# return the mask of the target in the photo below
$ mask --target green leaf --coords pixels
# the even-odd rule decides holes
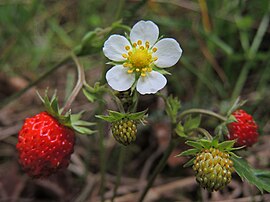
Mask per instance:
[[[199,116],[201,115],[197,116],[194,118],[193,118],[190,116],[188,116],[188,117],[184,124],[184,130],[186,133],[193,129],[198,128],[200,124],[201,120],[201,116]]]
[[[232,105],[230,109],[228,110],[227,115],[228,117],[236,110],[242,106],[246,103],[246,100],[241,101],[239,96]]]
[[[176,156],[176,157],[183,156],[196,155],[199,151],[199,149],[189,149],[185,151],[184,151],[181,153],[177,155]]]
[[[249,183],[254,185],[263,193],[264,190],[268,192],[270,192],[270,184],[265,181],[263,177],[259,177],[258,174],[256,176],[256,171],[250,167],[250,166],[246,161],[242,159],[236,158],[233,156],[231,156],[232,162],[233,160],[235,170],[239,176],[243,179],[246,179]]]
[[[184,168],[191,166],[194,164],[195,157],[193,157],[193,158],[188,161],[188,162],[183,165]]]

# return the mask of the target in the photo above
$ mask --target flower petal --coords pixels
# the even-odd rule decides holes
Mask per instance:
[[[106,79],[109,85],[115,90],[120,91],[124,91],[129,89],[135,81],[135,77],[134,74],[130,74],[126,72],[128,71],[121,65],[117,65],[113,67],[106,73]]]
[[[127,54],[127,50],[125,48],[126,46],[130,46],[130,44],[128,40],[124,37],[120,35],[112,35],[105,41],[104,45],[103,50],[105,56],[109,59],[117,62],[127,60],[121,55],[125,53]]]
[[[138,80],[136,87],[137,91],[141,94],[154,94],[159,90],[163,88],[166,84],[167,83],[167,79],[160,73],[156,71],[151,71],[153,72],[149,72],[145,77],[140,77]]]
[[[179,44],[175,39],[169,38],[164,38],[156,43],[154,46],[155,48],[156,46],[157,50],[154,54],[153,52],[153,56],[159,58],[153,63],[157,66],[163,68],[170,67],[176,64],[180,58],[182,54],[182,50]]]
[[[146,41],[149,41],[151,47],[157,40],[159,35],[159,29],[157,25],[151,21],[138,21],[132,28],[130,34],[130,39],[132,43],[136,42],[139,40],[141,40],[144,45]]]

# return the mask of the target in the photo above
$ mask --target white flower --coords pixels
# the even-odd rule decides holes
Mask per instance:
[[[110,69],[106,74],[107,83],[115,90],[122,91],[128,90],[136,81],[136,89],[141,94],[150,94],[155,93],[166,85],[167,80],[160,72],[156,71],[159,68],[165,68],[170,67],[176,64],[182,55],[182,49],[176,40],[171,38],[165,38],[158,41],[159,33],[159,27],[151,21],[140,21],[132,27],[130,34],[130,40],[120,35],[111,35],[104,44],[103,51],[106,57],[118,64]]]

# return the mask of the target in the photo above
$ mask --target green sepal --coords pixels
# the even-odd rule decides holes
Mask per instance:
[[[187,162],[183,165],[184,168],[192,166],[194,163],[195,157],[192,158]]]
[[[188,116],[184,124],[184,129],[185,133],[187,133],[194,129],[198,128],[201,122],[201,117],[200,115],[195,117],[196,118],[192,118],[191,114],[190,116]]]
[[[44,98],[40,97],[42,96],[37,92],[37,93],[39,97],[42,101],[45,107],[47,112],[52,116],[58,120],[58,122],[64,125],[73,129],[77,132],[81,134],[92,134],[95,132],[87,127],[91,126],[96,124],[94,123],[81,120],[80,119],[83,113],[84,112],[81,112],[77,114],[71,114],[71,110],[70,110],[64,114],[62,114],[63,111],[64,110],[59,108],[58,101],[56,94],[56,91],[53,95],[51,99],[49,99],[48,94],[48,88],[45,92]]]
[[[145,118],[146,116],[146,112],[147,114],[148,109],[145,110],[140,112],[132,113],[128,114],[128,118],[132,120],[140,120]]]
[[[195,148],[193,149],[189,149],[180,153],[181,154],[176,155],[176,157],[183,156],[196,155],[200,150]]]
[[[238,97],[235,101],[230,108],[227,113],[227,117],[228,117],[235,111],[239,108],[243,106],[247,101],[245,100],[240,100],[240,97]]]
[[[108,115],[96,115],[96,117],[108,122],[115,122],[125,118],[129,118],[127,119],[137,121],[142,121],[146,116],[147,110],[141,111],[142,112],[130,113],[123,113],[110,110],[108,110]]]
[[[235,140],[227,140],[229,141],[225,141],[219,144],[218,147],[219,150],[223,151],[227,149],[228,151],[228,148],[231,152],[231,148],[233,148],[234,143],[235,145]]]
[[[160,68],[154,66],[153,69],[153,70],[158,72],[164,75],[170,75],[172,74],[164,69]]]
[[[193,147],[197,149],[202,149],[203,147],[201,143],[200,142],[192,141],[186,141],[185,143],[188,145]]]
[[[242,180],[245,179],[251,184],[255,185],[261,192],[262,194],[264,190],[265,191],[270,192],[269,175],[268,173],[267,177],[268,179],[266,182],[265,177],[266,176],[260,175],[258,175],[254,169],[250,167],[250,166],[244,159],[236,158],[233,156],[231,156],[232,162],[233,160],[235,170],[237,173],[242,179]]]
[[[171,94],[166,100],[166,112],[172,121],[172,123],[176,123],[177,115],[181,107],[181,103],[179,99],[177,97],[173,97]]]

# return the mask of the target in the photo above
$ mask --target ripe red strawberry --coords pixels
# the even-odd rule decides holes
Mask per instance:
[[[18,142],[16,146],[19,153],[19,161],[23,168],[30,176],[37,177],[46,177],[62,168],[66,168],[69,163],[71,154],[73,153],[74,144],[75,140],[75,134],[73,130],[59,123],[56,119],[46,112],[42,112],[32,117],[26,119],[22,128],[19,133]]]
[[[232,115],[236,118],[237,122],[233,122],[227,125],[229,132],[228,136],[226,137],[231,140],[236,139],[236,145],[239,146],[251,146],[258,141],[258,135],[259,135],[257,131],[258,127],[254,120],[252,116],[248,114],[243,110],[238,110],[232,113]]]

